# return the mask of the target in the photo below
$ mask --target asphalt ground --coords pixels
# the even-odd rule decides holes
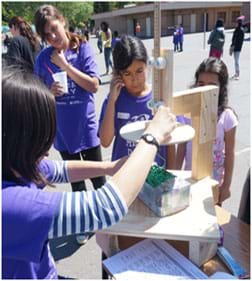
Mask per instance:
[[[250,71],[251,59],[251,53],[250,34],[246,33],[245,39],[240,58],[240,81],[229,80],[229,105],[234,108],[239,117],[239,124],[237,130],[235,156],[235,164],[231,189],[231,198],[224,202],[223,207],[237,217],[239,207],[242,189],[250,163],[250,107],[251,75]],[[97,246],[94,235],[84,246],[78,246],[73,236],[51,240],[51,247],[56,263],[59,276],[66,279],[101,279],[101,249]],[[208,57],[209,47],[206,43],[204,49],[204,33],[199,33],[195,34],[186,34],[184,37],[184,52],[174,54],[174,91],[179,91],[187,89],[192,84],[194,72],[203,59]],[[95,97],[97,116],[99,118],[100,111],[102,102],[109,91],[109,84],[111,76],[101,76],[102,83]],[[227,66],[231,78],[234,73],[234,61],[233,57],[229,56],[229,48],[231,41],[233,30],[226,30],[226,38],[223,59]],[[90,43],[92,44],[101,75],[105,72],[104,55],[100,54],[96,45],[96,38],[91,36]],[[173,48],[172,37],[161,37],[161,47],[166,48]],[[55,191],[72,191],[69,184],[56,185]],[[153,48],[153,39],[147,39],[143,41],[149,53]],[[110,159],[111,153],[111,147],[102,150],[104,160]],[[53,159],[60,159],[59,153],[52,148],[49,156]],[[88,188],[92,188],[91,182],[87,181]],[[205,35],[206,39],[209,37],[209,31]]]

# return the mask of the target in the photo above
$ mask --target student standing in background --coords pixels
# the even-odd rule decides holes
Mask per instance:
[[[233,33],[231,47],[233,47],[233,52],[235,67],[235,73],[232,77],[232,79],[239,80],[240,74],[240,68],[239,63],[240,55],[244,39],[244,30],[242,26],[242,20],[240,19],[237,20],[237,25]]]
[[[238,123],[238,119],[235,112],[228,104],[228,73],[227,68],[223,61],[213,57],[209,57],[200,64],[195,73],[195,82],[194,86],[199,87],[199,86],[214,85],[219,87],[218,108],[218,113],[216,137],[213,149],[213,178],[219,182],[219,197],[218,204],[221,205],[223,201],[224,201],[230,197],[230,187],[232,179],[235,157],[235,142],[236,130]],[[179,143],[177,153],[177,169],[181,169],[184,159],[185,159],[185,170],[191,170],[192,160],[192,141],[181,144]],[[183,116],[179,116],[177,121],[182,123],[191,124],[191,120]]]
[[[102,31],[101,36],[103,44],[104,50],[104,55],[106,71],[105,75],[108,75],[109,73],[109,68],[110,66],[112,71],[113,69],[113,67],[111,57],[112,50],[111,46],[112,42],[112,35],[111,31],[107,22],[102,22],[101,25],[101,29]]]
[[[222,19],[218,19],[216,22],[215,27],[211,32],[207,43],[210,44],[210,48],[209,57],[215,57],[220,59],[223,54],[223,49],[225,41],[224,27],[224,23]]]

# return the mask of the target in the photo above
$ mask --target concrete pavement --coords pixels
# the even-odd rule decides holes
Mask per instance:
[[[234,108],[239,117],[239,124],[237,129],[236,146],[236,154],[234,172],[231,188],[232,196],[222,206],[236,216],[237,215],[239,206],[242,188],[250,162],[250,76],[250,67],[251,63],[250,50],[250,34],[246,33],[245,40],[240,59],[241,77],[239,81],[230,81],[229,86],[229,105]],[[101,279],[101,252],[95,241],[95,236],[90,239],[86,245],[79,247],[76,243],[74,237],[70,237],[62,238],[51,241],[51,246],[56,262],[59,275],[63,278],[70,279]],[[186,34],[184,40],[184,52],[174,54],[174,91],[179,91],[188,88],[192,83],[195,70],[202,60],[208,56],[209,46],[204,49],[204,45],[203,41],[204,37],[203,33]],[[96,101],[97,119],[99,116],[102,102],[109,91],[109,86],[110,76],[101,76],[102,84],[96,96]],[[234,74],[234,62],[233,57],[230,57],[228,52],[231,41],[232,34],[232,30],[226,30],[226,39],[223,60],[227,64],[230,76]],[[96,46],[96,38],[91,37],[90,41],[95,51],[97,61],[101,74],[105,72],[104,57],[99,52]],[[172,48],[172,37],[161,37],[161,47],[168,48]],[[56,185],[55,191],[64,190],[71,191],[70,184]],[[143,40],[149,54],[153,47],[153,39]],[[103,159],[110,159],[111,151],[111,147],[103,150]],[[59,154],[52,148],[49,155],[53,159],[60,159]],[[90,181],[87,186],[91,186]],[[206,36],[208,39],[209,32]]]

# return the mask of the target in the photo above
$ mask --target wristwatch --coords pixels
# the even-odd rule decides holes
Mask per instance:
[[[145,133],[147,134],[144,134],[139,138],[142,139],[149,144],[155,145],[157,148],[158,151],[159,149],[159,144],[155,137],[151,134],[149,133]]]

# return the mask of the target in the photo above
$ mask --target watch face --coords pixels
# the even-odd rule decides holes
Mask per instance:
[[[148,136],[147,134],[146,139],[148,142],[152,142],[153,140],[153,136],[149,135]]]

